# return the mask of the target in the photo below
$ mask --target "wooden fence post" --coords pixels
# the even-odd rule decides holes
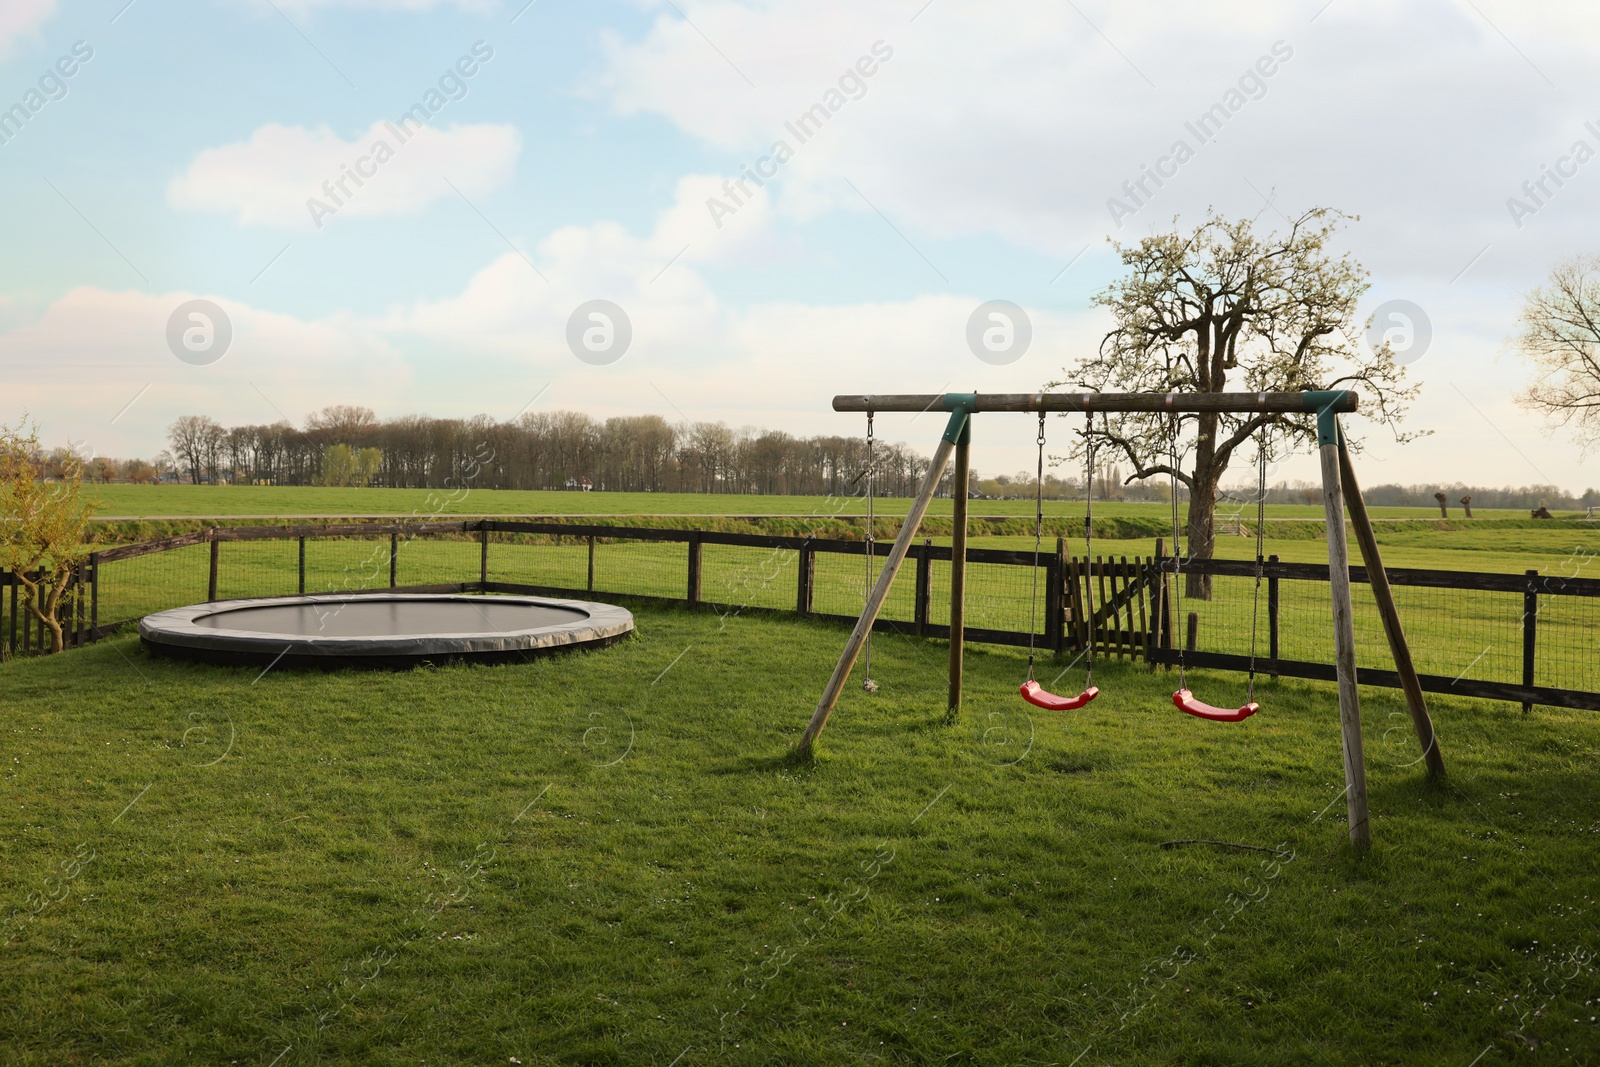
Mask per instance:
[[[304,595],[306,588],[306,538],[303,534],[298,537],[298,595]]]
[[[391,530],[389,558],[389,586],[392,590],[397,587],[398,530]]]
[[[75,647],[82,647],[86,642],[87,606],[89,584],[88,579],[88,567],[86,559],[77,565],[77,593],[74,603]]]
[[[82,634],[84,587],[84,573],[83,566],[80,562],[71,569],[71,599],[69,603],[70,621],[70,647],[77,648],[82,646]]]
[[[1537,632],[1538,602],[1537,584],[1539,579],[1539,571],[1530,569],[1525,572],[1527,580],[1527,589],[1524,596],[1523,635],[1523,658],[1522,685],[1529,687],[1534,686]],[[1533,703],[1524,701],[1522,705],[1523,712],[1528,713],[1532,711]]]
[[[930,621],[932,592],[932,539],[925,538],[922,545],[916,550],[916,562],[914,604],[914,621],[915,633],[920,636],[925,634]]]
[[[595,572],[597,539],[595,535],[590,534],[587,539],[587,591],[591,593],[595,590]]]
[[[968,499],[968,486],[970,475],[971,418],[962,427],[955,449],[954,475],[952,482],[953,513],[950,622],[949,626],[948,711],[959,714],[962,702],[964,663],[964,616]]]
[[[488,588],[489,572],[488,562],[489,546],[490,520],[485,519],[480,521],[479,531],[480,535],[480,592],[486,592]]]
[[[1155,544],[1155,565],[1158,585],[1151,595],[1157,600],[1154,644],[1160,649],[1169,650],[1173,647],[1173,627],[1167,575],[1165,567],[1165,547],[1164,538],[1157,538]],[[1171,664],[1163,664],[1164,669],[1170,671]]]
[[[1065,538],[1057,537],[1055,552],[1047,568],[1047,581],[1044,608],[1046,613],[1045,644],[1056,654],[1063,652],[1065,647],[1065,585],[1066,559]]]
[[[702,553],[699,531],[692,531],[688,539],[687,582],[686,599],[689,604],[699,604],[701,597]]]
[[[1268,676],[1275,680],[1279,677],[1277,669],[1280,656],[1279,636],[1280,588],[1280,579],[1274,575],[1268,577],[1269,653],[1271,664]],[[1270,564],[1277,564],[1280,560],[1278,554],[1271,554],[1266,561]]]
[[[1140,571],[1144,595],[1141,600],[1141,611],[1148,612],[1148,622],[1144,631],[1144,658],[1147,665],[1154,671],[1154,650],[1158,645],[1158,637],[1160,622],[1159,591],[1159,564],[1156,559],[1142,561]]]
[[[1088,616],[1086,605],[1089,576],[1088,559],[1084,557],[1069,559],[1067,573],[1067,593],[1073,625],[1073,637],[1076,651],[1083,652],[1089,649],[1092,638],[1092,620]]]
[[[796,611],[802,615],[812,614],[814,599],[815,555],[814,536],[808,536],[801,548],[797,560],[797,578]]]
[[[210,529],[210,552],[208,590],[208,602],[215,602],[218,598],[219,552],[220,544],[215,535],[215,527]]]

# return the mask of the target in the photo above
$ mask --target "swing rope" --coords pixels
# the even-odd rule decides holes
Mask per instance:
[[[870,598],[873,582],[874,548],[874,483],[875,479],[874,454],[874,414],[870,409],[867,413],[866,464],[864,472],[866,505],[864,597]],[[863,681],[862,686],[867,693],[876,693],[880,687],[871,677],[872,634],[869,628],[866,638],[864,653]]]

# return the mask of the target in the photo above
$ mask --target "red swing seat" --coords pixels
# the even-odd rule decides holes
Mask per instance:
[[[1189,689],[1181,689],[1173,694],[1173,704],[1180,710],[1197,717],[1211,721],[1230,722],[1239,722],[1251,716],[1260,710],[1260,705],[1252,701],[1237,709],[1218,708],[1204,703],[1196,699]]]
[[[1075,697],[1062,697],[1047,692],[1035,681],[1031,679],[1021,685],[1020,692],[1024,699],[1031,704],[1046,710],[1059,711],[1074,710],[1084,707],[1098,695],[1099,691],[1097,687],[1091,686]]]

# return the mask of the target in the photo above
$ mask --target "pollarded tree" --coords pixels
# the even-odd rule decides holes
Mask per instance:
[[[1570,427],[1586,450],[1600,443],[1600,258],[1579,258],[1562,263],[1553,270],[1548,284],[1527,295],[1520,317],[1521,328],[1514,345],[1538,369],[1538,377],[1517,399],[1525,406],[1544,413],[1554,424]]]
[[[1336,256],[1328,245],[1346,216],[1318,207],[1291,221],[1287,233],[1257,234],[1251,219],[1229,221],[1212,212],[1193,232],[1147,236],[1134,245],[1116,245],[1128,273],[1096,296],[1096,303],[1110,310],[1115,323],[1095,354],[1069,369],[1068,385],[1095,391],[1212,393],[1310,390],[1355,387],[1361,391],[1363,413],[1395,430],[1417,390],[1406,378],[1387,342],[1371,351],[1355,340],[1367,324],[1355,322],[1357,302],[1367,288],[1365,270],[1348,255]],[[1131,470],[1125,482],[1173,476],[1190,497],[1186,536],[1188,556],[1207,559],[1213,555],[1215,501],[1222,478],[1241,447],[1269,426],[1269,459],[1315,443],[1315,416],[1277,413],[1180,415],[1175,429],[1165,413],[1102,414],[1094,433],[1101,458],[1125,460]],[[1210,575],[1189,574],[1185,595],[1209,599]],[[1176,469],[1168,451],[1175,431],[1180,445]]]
[[[73,459],[65,471],[53,480],[45,480],[36,431],[26,426],[16,428],[0,425],[0,567],[11,571],[22,588],[24,607],[49,631],[52,651],[62,651],[66,638],[60,615],[62,601],[74,573],[91,551],[85,536],[94,505],[83,496],[82,467]]]

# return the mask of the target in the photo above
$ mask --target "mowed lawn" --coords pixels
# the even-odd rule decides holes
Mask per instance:
[[[410,489],[308,487],[104,484],[88,487],[104,517],[242,517],[388,515],[430,517],[457,515],[864,515],[864,502],[858,495],[841,497],[671,493],[625,493],[491,490],[467,487],[465,491]],[[1016,500],[973,500],[969,508],[974,516],[1027,516],[1035,513],[1032,497]],[[1095,513],[1105,516],[1165,516],[1167,504],[1098,502]],[[1320,505],[1275,504],[1268,507],[1269,517],[1320,520],[1324,515]],[[1437,509],[1417,507],[1374,507],[1373,516],[1396,518],[1437,518]],[[880,515],[905,515],[910,498],[880,498],[875,506]],[[1082,515],[1083,503],[1074,501],[1046,501],[1047,515]],[[1478,517],[1525,519],[1528,511],[1477,509]],[[929,514],[948,517],[954,503],[947,498],[933,500]],[[1460,518],[1460,509],[1452,506],[1451,517]]]
[[[1600,892],[1600,722],[1590,713],[1433,699],[1449,782],[1425,784],[1397,694],[1364,692],[1375,849],[1363,859],[1347,850],[1334,688],[1286,680],[1257,688],[1266,710],[1239,726],[1193,721],[1167,703],[1176,675],[1102,664],[1100,700],[1074,715],[1047,715],[1018,701],[1023,659],[1005,651],[969,649],[967,711],[952,725],[943,716],[945,646],[892,636],[875,641],[873,697],[851,685],[812,766],[786,758],[845,637],[842,627],[798,619],[638,607],[638,636],[612,649],[514,666],[327,675],[203,667],[149,659],[127,636],[64,655],[2,664],[0,1046],[14,1063],[845,1064],[1466,1064],[1593,1062],[1600,1049],[1595,901]],[[1218,703],[1244,698],[1239,676],[1193,673],[1193,688]],[[1058,663],[1040,674],[1063,691],[1083,685],[1082,670]],[[1193,837],[1283,850],[1268,852],[1163,842]]]

